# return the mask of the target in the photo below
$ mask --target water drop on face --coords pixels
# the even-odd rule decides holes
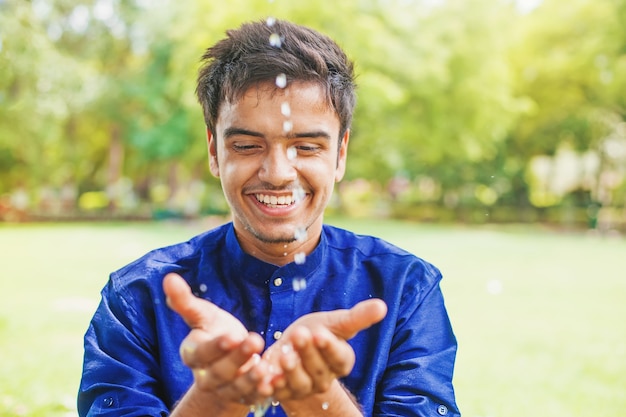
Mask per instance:
[[[297,155],[297,151],[295,147],[289,147],[287,150],[287,157],[290,161],[291,160],[295,159]]]
[[[284,133],[287,133],[291,131],[293,127],[293,123],[290,121],[288,120],[283,122],[283,129]]]
[[[300,252],[296,254],[295,253],[294,259],[295,263],[299,265],[301,265],[305,263],[306,259],[306,255],[304,252]]]
[[[322,405],[322,409],[324,410],[328,410],[329,406],[329,403],[328,402],[324,402]]]
[[[276,33],[272,33],[269,38],[269,42],[271,46],[278,48],[280,48],[282,45],[282,41],[280,35],[279,35]]]
[[[284,101],[281,105],[281,114],[287,117],[289,117],[291,114],[290,106],[289,103],[285,102]]]
[[[296,201],[301,201],[305,198],[306,194],[302,188],[303,187],[298,187],[292,191],[292,199]]]
[[[276,80],[275,82],[277,87],[281,88],[285,88],[287,85],[287,78],[285,74],[281,73],[282,74],[277,75]]]
[[[305,240],[307,236],[307,232],[305,228],[303,227],[301,227],[296,229],[294,237],[297,241],[303,241]]]
[[[303,278],[295,278],[292,283],[293,289],[293,290],[297,292],[306,289],[307,284],[305,279]]]

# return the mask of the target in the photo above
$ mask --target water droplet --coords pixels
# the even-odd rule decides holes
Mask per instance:
[[[281,105],[281,114],[287,117],[289,117],[291,114],[290,106],[288,102],[283,102]]]
[[[295,253],[294,259],[295,263],[299,265],[301,265],[305,263],[306,259],[306,255],[304,252],[300,252],[296,254]]]
[[[283,131],[286,133],[290,132],[292,130],[293,126],[293,122],[289,120],[283,122]]]
[[[298,187],[292,191],[292,199],[296,201],[301,201],[305,198],[306,194],[303,188],[302,187]]]
[[[276,20],[275,18],[270,16],[266,19],[266,23],[268,27],[272,27],[275,24]]]
[[[295,159],[297,155],[297,151],[295,147],[289,147],[287,150],[287,157],[290,161],[291,160]]]
[[[269,38],[270,45],[274,47],[279,48],[282,46],[282,40],[280,36],[276,33],[272,33]]]
[[[295,232],[294,237],[297,241],[303,241],[305,240],[307,236],[307,232],[305,228],[303,227],[298,227]]]
[[[277,75],[276,80],[275,82],[277,87],[281,88],[285,88],[287,85],[287,78],[285,74],[282,73]]]
[[[324,402],[323,404],[322,402],[322,409],[324,410],[328,410],[329,406],[329,403],[328,402]]]
[[[287,252],[285,252],[284,251],[283,256],[287,256]]]
[[[272,401],[272,406],[276,407],[280,405],[280,402],[278,401]]]
[[[208,289],[207,285],[203,283],[203,284],[200,285],[199,288],[202,293],[205,293]]]
[[[305,279],[303,278],[295,278],[292,283],[293,289],[293,290],[297,292],[302,290],[306,289],[307,284]]]
[[[492,295],[499,295],[503,290],[503,285],[501,281],[497,279],[491,279],[487,284],[487,292]]]

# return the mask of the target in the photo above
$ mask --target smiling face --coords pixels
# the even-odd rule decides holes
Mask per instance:
[[[238,100],[232,103],[225,102],[220,107],[215,128],[215,136],[209,134],[209,152],[211,173],[220,178],[224,193],[233,213],[233,222],[240,243],[245,251],[265,261],[281,264],[291,261],[284,252],[303,251],[308,254],[319,241],[323,220],[323,214],[331,196],[335,183],[344,176],[349,132],[345,134],[338,145],[340,125],[337,115],[327,103],[323,89],[314,83],[295,82],[283,90],[268,82],[251,88]],[[296,233],[303,228],[307,230],[306,239],[296,241]]]

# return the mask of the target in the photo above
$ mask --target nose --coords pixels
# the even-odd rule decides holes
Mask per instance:
[[[290,160],[287,149],[282,146],[274,146],[269,149],[265,156],[261,167],[259,171],[259,179],[274,186],[282,186],[291,183],[297,179],[297,172],[294,164],[294,160]]]

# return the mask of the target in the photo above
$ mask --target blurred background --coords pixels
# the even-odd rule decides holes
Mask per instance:
[[[626,0],[362,0],[318,1],[262,0],[0,0],[0,262],[0,416],[76,416],[75,400],[82,366],[82,339],[109,273],[156,247],[181,241],[229,219],[219,183],[208,171],[205,128],[194,91],[200,55],[227,30],[249,20],[284,18],[315,28],[337,40],[355,62],[359,88],[345,180],[338,185],[326,218],[329,223],[386,239],[436,264],[444,273],[443,289],[459,345],[454,383],[463,417],[592,416],[623,414],[626,407],[626,129]]]
[[[0,0],[0,220],[11,221],[62,219],[144,219],[171,217],[193,218],[227,212],[217,181],[208,173],[203,120],[193,92],[199,59],[205,48],[224,36],[224,31],[248,19],[287,18],[317,29],[336,39],[356,62],[359,100],[354,121],[347,178],[338,189],[331,211],[360,216],[379,216],[432,222],[533,222],[617,232],[626,231],[626,0],[366,0],[334,2],[293,2],[282,0],[233,0],[226,2],[158,0]]]

